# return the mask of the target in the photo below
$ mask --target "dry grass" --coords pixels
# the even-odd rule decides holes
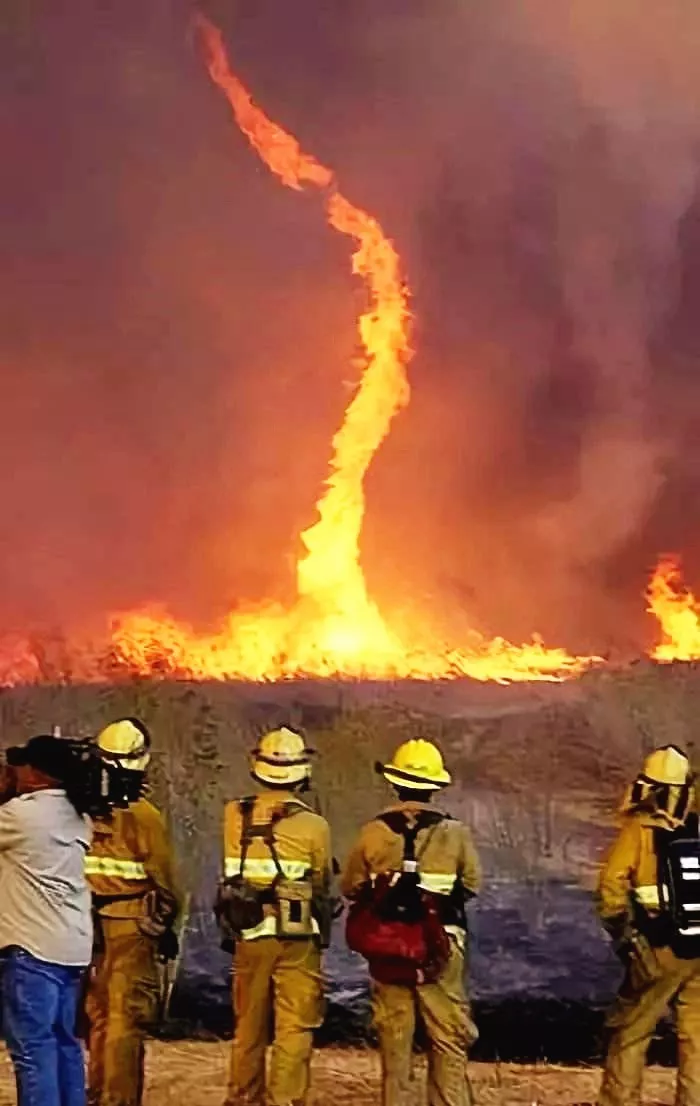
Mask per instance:
[[[306,728],[319,753],[314,775],[318,808],[331,818],[336,856],[345,857],[359,825],[385,804],[389,794],[373,772],[374,761],[388,756],[398,742],[417,733],[440,741],[457,785],[446,794],[446,808],[473,825],[488,873],[519,879],[561,876],[588,886],[603,843],[597,828],[610,822],[624,786],[646,750],[658,740],[691,745],[700,703],[700,675],[695,666],[637,666],[626,671],[604,671],[564,685],[483,686],[466,680],[432,684],[313,681],[272,685],[210,684],[141,680],[94,687],[64,683],[0,691],[0,745],[17,742],[56,723],[67,733],[89,735],[118,715],[138,714],[154,729],[155,753],[151,777],[157,802],[170,814],[184,883],[194,892],[219,834],[224,802],[250,788],[246,756],[260,731],[286,720]]]
[[[246,753],[263,729],[287,721],[305,728],[319,753],[314,775],[317,805],[331,820],[335,854],[343,861],[360,824],[384,804],[389,795],[373,770],[374,761],[388,756],[399,741],[417,734],[440,741],[456,782],[445,795],[446,808],[472,825],[491,888],[507,881],[529,887],[534,908],[525,918],[529,936],[541,928],[541,889],[552,878],[589,890],[623,789],[645,752],[657,743],[672,742],[689,747],[697,760],[700,747],[692,748],[700,705],[700,665],[639,665],[624,671],[604,671],[564,685],[502,687],[462,681],[432,684],[369,684],[328,681],[254,685],[137,681],[101,686],[82,686],[69,683],[0,690],[0,746],[6,746],[59,723],[66,733],[87,736],[115,717],[137,714],[153,728],[155,746],[152,776],[156,801],[170,814],[184,885],[207,905],[212,900],[223,803],[250,788]],[[583,1101],[594,1099],[595,1075],[542,1069],[485,1069],[474,1069],[486,1102]],[[192,1075],[196,1101],[210,1093],[219,1098],[224,1061],[214,1045],[190,1055],[187,1045],[172,1047],[172,1063],[186,1083],[190,1066],[205,1073]],[[338,1102],[332,1064],[343,1063],[343,1085],[359,1081],[351,1096],[359,1103],[366,1085],[377,1099],[372,1055],[325,1052],[319,1056],[318,1087],[331,1086]],[[169,1096],[169,1069],[156,1067],[155,1097]],[[556,1098],[555,1087],[576,1086],[568,1097]],[[512,955],[517,933],[502,958]],[[197,1064],[180,1061],[194,1054]]]
[[[477,1102],[482,1106],[568,1106],[595,1102],[600,1076],[599,1069],[570,1068],[542,1065],[509,1065],[475,1064],[469,1069]],[[167,1044],[158,1043],[150,1045],[148,1078],[145,1106],[220,1106],[224,1098],[228,1046],[223,1043],[200,1044],[188,1043]],[[310,1106],[374,1106],[379,1103],[379,1063],[377,1054],[371,1050],[324,1049],[315,1053]],[[673,1102],[674,1072],[653,1067],[647,1072],[645,1102],[665,1105]],[[6,1053],[0,1055],[0,1106],[11,1106],[15,1098],[11,1069]],[[420,1092],[424,1077],[423,1062],[416,1059],[416,1104],[421,1101]]]

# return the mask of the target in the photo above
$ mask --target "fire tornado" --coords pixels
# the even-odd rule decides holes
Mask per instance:
[[[320,191],[330,226],[353,240],[352,271],[364,281],[369,305],[357,322],[365,360],[360,381],[333,441],[329,475],[317,504],[318,521],[300,536],[306,551],[297,564],[297,603],[289,612],[263,606],[245,615],[231,615],[222,633],[208,639],[196,638],[186,628],[147,613],[127,616],[116,629],[114,643],[121,661],[140,672],[162,667],[202,677],[276,678],[289,675],[416,676],[436,678],[464,674],[481,679],[552,679],[581,670],[588,661],[535,641],[519,647],[500,640],[484,641],[475,634],[473,648],[460,650],[424,641],[420,629],[399,636],[387,623],[374,599],[369,595],[360,559],[360,541],[365,508],[364,477],[394,418],[410,397],[405,368],[410,358],[408,291],[402,279],[398,253],[375,218],[350,202],[338,188],[333,172],[302,150],[297,139],[267,117],[231,69],[220,30],[201,15],[196,23],[204,48],[209,74],[228,100],[238,126],[263,162],[288,188],[301,189],[308,185]]]
[[[286,607],[261,598],[231,612],[213,634],[201,635],[156,607],[130,611],[113,619],[108,650],[94,650],[73,668],[82,678],[104,678],[118,672],[206,679],[270,680],[307,676],[441,679],[462,676],[483,680],[559,680],[582,672],[599,658],[573,656],[567,650],[547,647],[537,635],[522,646],[472,630],[459,644],[436,639],[418,609],[402,615],[400,626],[381,597],[370,595],[361,561],[361,538],[366,505],[364,478],[395,417],[411,398],[406,370],[411,358],[409,296],[397,250],[375,217],[352,203],[340,190],[334,171],[303,150],[298,140],[266,115],[231,68],[221,31],[201,14],[195,21],[209,76],[230,105],[236,124],[258,157],[286,188],[316,191],[329,227],[351,240],[352,272],[364,285],[366,305],[357,322],[362,358],[358,382],[331,445],[328,475],[316,504],[317,521],[299,536],[304,551],[296,563],[296,600]],[[663,640],[652,654],[659,661],[700,658],[700,610],[693,596],[684,590],[675,560],[662,559],[648,590],[649,611],[660,622]],[[0,683],[28,682],[44,678],[35,654],[19,640],[0,660]]]

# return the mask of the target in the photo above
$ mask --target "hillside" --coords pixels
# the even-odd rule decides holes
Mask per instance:
[[[109,685],[20,688],[0,692],[0,730],[5,746],[58,723],[65,733],[88,735],[114,716],[137,713],[152,727],[156,745],[152,777],[155,797],[169,811],[191,903],[183,961],[173,1008],[182,1028],[224,1031],[230,1027],[228,991],[229,958],[219,952],[210,906],[220,861],[219,830],[223,801],[250,789],[246,755],[258,732],[285,720],[305,727],[318,753],[313,800],[331,819],[336,853],[342,862],[357,827],[388,800],[387,789],[372,767],[402,739],[417,734],[438,740],[456,780],[443,805],[471,824],[487,873],[484,893],[472,912],[472,980],[482,1034],[480,1055],[506,1058],[589,1058],[597,1054],[601,1012],[617,985],[618,968],[593,914],[590,894],[600,856],[610,836],[620,795],[647,749],[670,740],[691,747],[700,703],[700,677],[693,666],[658,667],[642,663],[623,672],[599,672],[565,685],[498,686],[459,681],[444,684],[301,682],[261,685],[142,682]],[[331,995],[324,1039],[363,1037],[366,1032],[366,977],[363,964],[345,950],[340,924],[327,961]],[[516,1035],[510,1031],[515,1019],[523,1026]],[[537,1014],[522,1023],[524,1009]]]

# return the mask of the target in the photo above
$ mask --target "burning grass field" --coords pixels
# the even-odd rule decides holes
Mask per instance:
[[[482,1106],[565,1106],[595,1102],[600,1076],[597,1068],[572,1068],[549,1065],[520,1065],[475,1063],[469,1068],[476,1100]],[[209,1043],[154,1043],[149,1048],[145,1106],[177,1106],[184,1101],[196,1106],[219,1106],[224,1099],[228,1046],[223,1042]],[[374,1106],[380,1102],[379,1061],[377,1054],[370,1050],[326,1048],[315,1052],[310,1106],[324,1106],[331,1101],[337,1106]],[[647,1074],[644,1103],[671,1104],[673,1100],[673,1073],[667,1069],[650,1068]],[[13,1106],[15,1096],[11,1067],[6,1052],[0,1054],[0,1106]],[[424,1077],[424,1063],[416,1058],[415,1103],[419,1103]]]

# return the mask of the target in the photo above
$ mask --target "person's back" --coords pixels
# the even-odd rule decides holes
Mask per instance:
[[[7,1045],[15,1067],[20,1106],[85,1106],[84,1061],[75,1032],[82,977],[90,958],[92,943],[91,900],[83,866],[92,835],[89,823],[76,807],[66,792],[72,767],[69,751],[59,738],[43,735],[30,741],[26,747],[8,750],[8,763],[14,772],[16,794],[0,807],[0,947],[4,962],[2,977],[3,1021]]]
[[[313,1029],[322,1023],[321,947],[326,945],[331,871],[330,831],[327,822],[305,804],[300,794],[310,774],[309,753],[302,736],[285,728],[265,735],[252,755],[251,775],[264,789],[258,794],[227,804],[224,822],[224,874],[217,909],[226,936],[235,942],[234,977],[234,1004],[235,1026],[228,1095],[229,1106],[304,1106],[307,1100]],[[269,1074],[266,1079],[265,1062],[269,1022],[273,1016],[275,1029]]]
[[[280,878],[291,881],[308,881],[312,892],[312,902],[328,895],[328,868],[330,860],[328,853],[329,827],[325,819],[310,809],[294,791],[277,789],[260,792],[248,800],[236,800],[226,805],[224,822],[225,874],[229,878],[240,874],[241,844],[244,836],[245,804],[250,801],[250,822],[254,834],[246,851],[244,877],[252,884],[267,887]],[[259,933],[276,937],[278,928],[276,903],[270,903]],[[274,838],[274,857],[266,840],[266,834],[255,832],[261,827],[270,827]],[[308,936],[321,934],[319,922],[312,911]]]
[[[597,898],[598,912],[625,966],[625,977],[609,1022],[612,1030],[599,1100],[600,1106],[635,1106],[639,1103],[646,1053],[657,1025],[672,1003],[676,1006],[679,1070],[676,1106],[697,1106],[700,1101],[700,926],[684,935],[661,893],[664,883],[661,865],[670,844],[679,837],[695,840],[695,857],[688,857],[688,891],[697,885],[693,876],[700,864],[700,848],[696,816],[688,814],[693,801],[692,780],[686,755],[672,746],[652,753],[624,801],[622,825],[601,869]]]
[[[386,1106],[404,1106],[411,1094],[411,1051],[418,1013],[422,1018],[428,1035],[429,1100],[451,1106],[466,1106],[470,1099],[466,1070],[467,1049],[478,1035],[472,1020],[465,985],[466,920],[465,903],[478,892],[481,877],[478,858],[469,831],[464,825],[437,810],[427,801],[432,793],[450,784],[450,777],[434,744],[418,738],[399,747],[390,764],[377,767],[397,791],[399,801],[364,825],[347,861],[340,888],[351,901],[361,901],[364,890],[378,884],[377,877],[414,870],[420,887],[429,897],[450,940],[441,968],[426,979],[422,973],[409,982],[405,966],[396,964],[393,955],[368,960],[372,982],[374,1023],[378,1033],[383,1069],[383,1101]],[[407,840],[411,839],[415,859],[405,866]]]
[[[470,832],[459,820],[443,815],[440,821],[417,830],[415,850],[420,859],[420,886],[433,894],[450,897],[454,889],[455,880],[459,880],[469,896],[477,893],[480,882],[480,867]],[[412,827],[423,812],[437,813],[432,805],[413,799],[391,804],[381,815],[365,824],[345,869],[342,888],[343,892],[352,895],[361,882],[376,874],[400,871],[404,852],[404,838],[390,827],[391,815],[397,813],[404,816],[408,827]],[[449,929],[462,934],[464,930],[461,918],[455,916],[454,909],[445,899],[443,907],[444,920]]]

